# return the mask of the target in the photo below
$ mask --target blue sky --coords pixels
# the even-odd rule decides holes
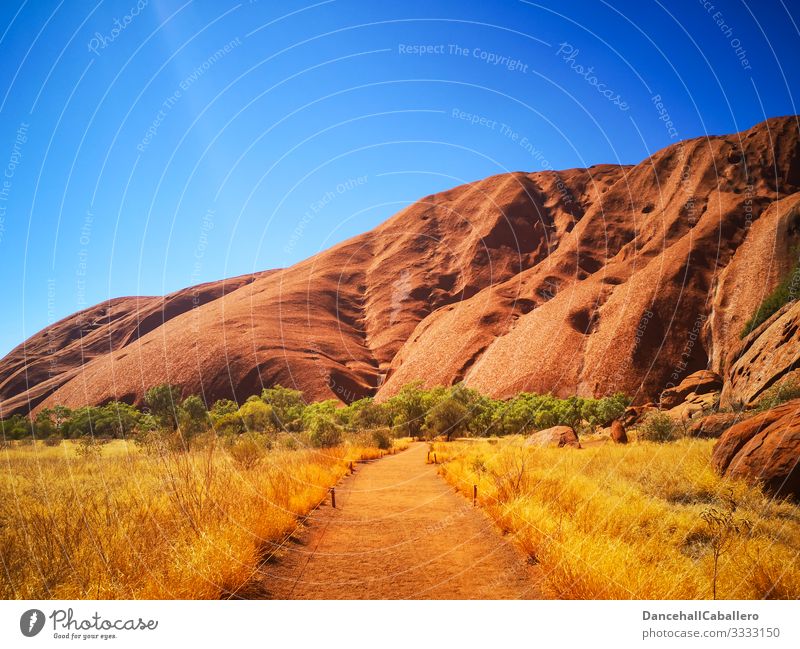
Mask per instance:
[[[0,166],[0,254],[6,309],[0,336],[0,355],[51,322],[113,296],[163,294],[191,284],[294,263],[348,237],[370,229],[407,204],[427,194],[503,171],[557,169],[607,162],[635,163],[679,138],[739,131],[771,116],[797,113],[799,13],[778,2],[486,2],[429,0],[386,3],[333,0],[326,2],[97,0],[5,0],[0,6]],[[657,94],[674,127],[669,131],[652,101]]]

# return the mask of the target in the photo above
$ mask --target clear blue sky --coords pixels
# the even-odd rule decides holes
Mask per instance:
[[[0,5],[0,166],[0,252],[5,306],[0,338],[0,355],[52,321],[113,296],[163,294],[191,284],[294,263],[348,237],[372,228],[403,206],[431,192],[508,170],[560,169],[603,162],[635,163],[678,138],[738,131],[771,116],[796,113],[800,10],[779,2],[554,2],[409,0],[405,2],[328,1],[4,0]],[[674,127],[670,133],[653,103],[659,94]]]

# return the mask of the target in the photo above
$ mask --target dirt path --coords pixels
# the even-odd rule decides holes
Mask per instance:
[[[358,465],[355,474],[342,481],[336,488],[337,509],[333,509],[328,501],[313,514],[304,530],[265,565],[258,581],[258,595],[281,599],[488,599],[540,598],[541,576],[537,568],[529,565],[523,553],[504,539],[488,516],[448,486],[437,473],[435,466],[425,464],[427,444],[417,443],[406,451],[369,464]]]

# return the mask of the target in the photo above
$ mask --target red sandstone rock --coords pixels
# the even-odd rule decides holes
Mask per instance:
[[[728,349],[741,320],[780,279],[777,270],[753,281],[740,280],[765,253],[765,242],[781,240],[770,252],[776,270],[787,268],[798,234],[788,213],[800,190],[800,149],[796,117],[774,118],[738,135],[705,137],[673,145],[635,166],[597,165],[586,169],[503,174],[423,198],[374,230],[344,242],[290,268],[206,285],[196,309],[191,288],[164,298],[123,298],[101,304],[36,334],[0,362],[0,410],[2,416],[55,404],[76,406],[118,399],[139,403],[146,388],[168,380],[211,401],[223,397],[244,398],[276,383],[301,389],[309,399],[335,398],[346,402],[370,394],[388,398],[409,382],[422,379],[428,386],[459,382],[501,398],[523,391],[585,396],[627,392],[640,404],[657,398],[667,385],[710,366],[728,376]],[[746,362],[762,364],[765,377],[792,365],[763,356]],[[786,350],[797,349],[796,338],[788,337]]]
[[[617,420],[614,420],[611,425],[610,435],[613,441],[618,444],[627,444],[628,440],[625,428],[621,421]]]
[[[530,446],[547,447],[559,447],[569,446],[575,448],[581,448],[579,440],[576,434],[572,428],[568,426],[557,426],[539,431],[530,435],[525,443]]]
[[[793,400],[734,425],[725,432],[715,446],[711,462],[718,471],[727,476],[762,483],[768,491],[777,495],[789,495],[800,499],[800,400]]]
[[[700,370],[688,376],[675,387],[671,387],[663,391],[660,398],[661,407],[668,409],[674,408],[684,402],[690,394],[700,395],[704,395],[720,391],[722,387],[722,378],[714,372],[706,370]]]
[[[742,420],[743,416],[731,413],[715,413],[699,419],[691,423],[687,430],[688,436],[706,438],[718,438],[729,428]]]

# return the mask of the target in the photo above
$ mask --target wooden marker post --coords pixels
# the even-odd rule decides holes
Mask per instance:
[[[477,506],[477,485],[473,485],[473,505],[474,507]]]
[[[336,498],[335,489],[333,486],[330,490],[331,498],[331,504],[333,508],[336,508]]]

